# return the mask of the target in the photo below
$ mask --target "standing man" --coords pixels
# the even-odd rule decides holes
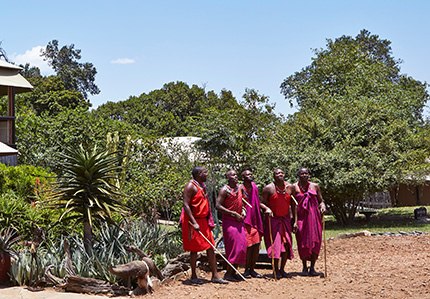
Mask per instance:
[[[293,194],[298,202],[297,215],[298,213],[298,229],[296,236],[298,251],[303,264],[302,275],[319,276],[320,274],[315,271],[315,263],[318,257],[321,248],[322,232],[321,213],[325,213],[326,209],[319,186],[315,183],[309,182],[309,171],[305,168],[301,168],[298,173],[298,182],[293,185]],[[307,263],[308,259],[310,262],[310,267],[308,270]]]
[[[242,205],[242,192],[238,185],[238,178],[237,173],[233,170],[226,171],[226,176],[228,184],[221,188],[216,203],[216,209],[223,214],[222,217],[222,224],[223,236],[225,247],[225,252],[227,260],[237,269],[238,264],[246,264],[246,246],[247,242],[246,237],[246,232],[243,220],[245,219],[246,213]],[[238,281],[242,280],[240,276],[236,274],[233,268],[228,264],[224,279],[231,281]]]
[[[190,262],[192,271],[191,282],[197,284],[204,283],[197,276],[196,272],[197,252],[206,250],[212,274],[211,282],[224,284],[229,283],[218,276],[216,260],[213,248],[203,236],[199,233],[201,232],[214,246],[215,244],[211,230],[214,228],[214,224],[204,183],[207,177],[207,170],[202,167],[194,167],[192,171],[193,179],[186,184],[183,195],[183,210],[181,216],[183,247],[185,251],[190,251]]]
[[[262,195],[262,206],[265,211],[265,228],[264,232],[267,251],[269,258],[274,257],[274,274],[277,279],[284,277],[288,277],[288,275],[284,270],[287,259],[293,259],[292,240],[292,231],[290,213],[290,207],[295,220],[293,227],[295,232],[297,227],[297,213],[296,206],[290,195],[292,190],[291,185],[284,181],[285,175],[281,169],[276,169],[273,174],[274,181],[263,188]],[[281,259],[281,263],[279,268],[279,259]]]
[[[260,207],[259,192],[257,187],[253,181],[254,180],[252,172],[249,170],[244,170],[242,174],[243,183],[240,187],[243,197],[251,206],[245,205],[246,209],[246,216],[244,220],[245,225],[245,229],[247,233],[247,248],[245,270],[243,276],[246,278],[254,277],[261,278],[262,276],[255,271],[255,265],[259,255],[260,245],[262,237],[264,234],[262,220],[260,213]]]

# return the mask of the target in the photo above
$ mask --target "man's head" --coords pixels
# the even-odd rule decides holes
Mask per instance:
[[[307,182],[309,179],[309,173],[308,169],[304,168],[300,168],[302,169],[299,169],[298,173],[298,177],[301,182]]]
[[[284,172],[281,169],[277,168],[279,169],[275,169],[273,173],[274,180],[279,182],[283,182],[285,177],[285,176]]]
[[[244,182],[252,182],[254,180],[252,172],[250,170],[247,170],[243,171],[241,175]]]
[[[205,182],[207,177],[207,171],[204,167],[196,166],[192,168],[192,175],[194,179],[201,182]]]
[[[230,170],[225,173],[225,175],[227,180],[230,185],[231,183],[235,185],[238,181],[238,177],[236,171],[232,170]]]

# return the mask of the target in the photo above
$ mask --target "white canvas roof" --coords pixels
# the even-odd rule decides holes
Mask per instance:
[[[14,149],[11,147],[1,142],[0,143],[0,156],[5,156],[14,155],[18,154],[18,150]]]
[[[7,95],[9,86],[15,87],[15,93],[21,93],[31,91],[33,87],[27,80],[18,73],[22,68],[1,60],[0,61],[0,96]]]

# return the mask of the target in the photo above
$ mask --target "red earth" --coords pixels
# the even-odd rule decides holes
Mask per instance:
[[[210,283],[210,274],[201,272],[199,277],[208,282],[201,285],[190,285],[186,277],[161,285],[153,294],[141,296],[144,298],[295,298],[430,298],[430,235],[418,236],[374,236],[327,240],[327,278],[299,276],[297,272],[301,271],[301,262],[295,250],[295,258],[287,263],[286,271],[292,274],[292,278],[284,278],[277,281],[273,279],[271,268],[257,269],[261,274],[265,274],[265,278],[259,279],[255,278],[244,281],[222,285]],[[316,271],[324,273],[324,249],[322,249],[320,258],[317,262]]]

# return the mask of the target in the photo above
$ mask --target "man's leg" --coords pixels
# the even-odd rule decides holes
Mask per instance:
[[[215,251],[211,248],[207,250],[207,253],[208,259],[212,274],[212,280],[217,280],[220,278],[217,269],[216,258],[214,252]]]
[[[255,266],[259,256],[260,247],[260,243],[259,243],[252,245],[252,258],[250,270],[250,273],[252,277],[256,277],[260,278],[262,276],[255,271]]]
[[[276,274],[276,279],[280,279],[282,276],[279,270],[279,259],[275,258],[274,261],[274,271],[275,269],[274,277]]]
[[[248,248],[247,246],[246,258],[245,271],[243,275],[246,279],[247,278],[251,277],[250,271],[252,268],[253,246],[249,246]]]
[[[191,277],[191,279],[196,279],[197,277],[196,270],[197,256],[197,252],[190,252],[190,263],[192,272]]]
[[[309,273],[309,275],[314,276],[318,276],[321,274],[317,272],[316,272],[314,267],[317,259],[318,257],[318,255],[316,253],[312,252],[311,257],[311,263]]]
[[[302,259],[303,268],[302,271],[301,275],[306,276],[309,274],[307,267],[307,263],[306,259]]]
[[[288,254],[287,252],[283,252],[282,254],[281,252],[281,265],[280,272],[281,276],[285,278],[290,276],[286,273],[284,269],[285,269],[285,266],[288,259]]]

